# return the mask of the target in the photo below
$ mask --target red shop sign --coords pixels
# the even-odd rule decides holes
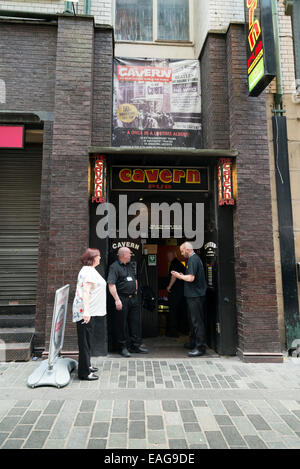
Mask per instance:
[[[226,205],[234,205],[233,191],[232,178],[232,161],[227,158],[223,158],[218,160],[218,200],[219,206]]]

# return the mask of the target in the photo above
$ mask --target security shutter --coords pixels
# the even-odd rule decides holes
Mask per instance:
[[[40,145],[26,146],[26,150],[0,150],[0,304],[4,305],[13,304],[35,304],[36,298],[37,263],[39,235],[40,213],[40,201],[42,154],[42,149]]]

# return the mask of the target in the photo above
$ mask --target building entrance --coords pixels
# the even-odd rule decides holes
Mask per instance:
[[[206,330],[208,347],[215,348],[216,339],[215,334],[216,328],[217,306],[216,297],[217,293],[216,282],[209,270],[205,247],[206,243],[214,243],[216,232],[213,200],[207,191],[202,193],[192,191],[184,193],[158,192],[147,191],[143,192],[126,192],[112,191],[110,201],[115,207],[119,206],[120,197],[126,196],[127,206],[127,211],[136,204],[137,208],[147,211],[147,228],[146,232],[137,238],[128,237],[124,240],[119,236],[120,226],[117,230],[116,238],[110,240],[109,259],[109,265],[115,260],[119,247],[128,246],[132,252],[132,260],[137,276],[139,287],[140,310],[142,329],[142,336],[150,351],[155,351],[155,356],[175,356],[180,353],[184,355],[184,344],[189,341],[188,337],[190,330],[187,309],[183,293],[183,282],[176,280],[169,293],[170,277],[170,266],[185,273],[186,259],[181,256],[179,247],[185,241],[190,240],[186,237],[192,230],[197,233],[199,246],[195,250],[200,257],[207,273],[210,277],[210,284],[206,302]],[[111,350],[115,349],[113,332],[117,326],[114,322],[114,304],[110,305],[108,319],[111,324]],[[153,214],[160,207],[167,209],[172,207],[169,219],[163,218],[167,213],[162,212]],[[134,219],[134,215],[128,215],[128,227]],[[189,215],[191,219],[191,226],[189,226]],[[149,294],[153,294],[153,299],[149,298]]]
[[[116,259],[119,247],[128,246],[132,252],[132,261],[139,284],[139,296],[142,337],[149,349],[156,349],[156,356],[172,356],[175,348],[184,356],[183,345],[187,340],[189,329],[186,307],[184,301],[173,316],[170,311],[169,284],[169,268],[173,253],[184,268],[185,260],[180,257],[179,247],[185,241],[197,241],[195,250],[203,262],[208,286],[205,305],[206,317],[206,340],[208,348],[222,355],[234,355],[236,351],[236,322],[233,225],[233,211],[231,206],[219,206],[218,201],[218,184],[217,159],[206,157],[197,159],[197,164],[195,158],[147,156],[131,155],[126,157],[126,166],[122,155],[106,156],[103,172],[104,201],[98,200],[90,205],[90,246],[99,248],[102,254],[100,273],[107,279],[109,267]],[[113,297],[108,292],[107,319],[105,325],[99,327],[99,354],[105,353],[103,342],[108,352],[118,351],[116,340],[117,317]],[[109,233],[100,239],[97,230],[103,216],[110,227]],[[152,294],[150,300],[146,298],[142,287],[147,287]],[[105,216],[105,209],[101,208],[103,201],[110,203]]]

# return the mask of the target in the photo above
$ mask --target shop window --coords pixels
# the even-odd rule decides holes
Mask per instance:
[[[167,41],[190,41],[190,0],[115,0],[115,36],[117,41],[139,41],[144,42]]]

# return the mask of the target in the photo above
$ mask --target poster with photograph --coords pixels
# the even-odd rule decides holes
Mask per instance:
[[[120,147],[177,147],[202,148],[200,69],[198,60],[144,59],[136,59],[114,58],[114,94],[113,117],[113,145]]]

